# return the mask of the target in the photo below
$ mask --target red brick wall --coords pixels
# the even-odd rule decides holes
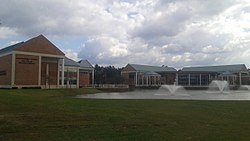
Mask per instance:
[[[123,83],[126,84],[131,85],[135,85],[135,72],[131,72],[129,73],[122,73],[121,75],[124,80]]]
[[[42,62],[41,73],[41,85],[45,85],[46,83],[46,79],[48,80],[50,86],[51,85],[57,85],[58,73],[58,67],[57,63],[49,62]],[[49,76],[50,77],[46,78],[46,69],[47,63],[49,66],[49,73],[48,71]]]
[[[15,67],[16,65],[15,72],[15,84],[18,85],[38,85],[38,79],[39,61],[39,57],[37,56],[26,55],[16,54]]]
[[[11,73],[12,59],[12,55],[8,55],[6,56],[0,57],[0,85],[11,85]]]
[[[163,73],[165,74],[161,74],[162,78],[162,84],[166,84],[170,85],[171,83],[171,85],[174,84],[176,78],[176,74],[174,73]]]
[[[44,36],[40,35],[40,36],[33,38],[27,41],[19,47],[16,49],[15,50],[17,51],[32,52],[48,54],[57,55],[63,55],[64,57],[64,53],[61,51],[46,38]]]
[[[122,71],[126,72],[127,71],[135,71],[135,69],[128,64],[127,66],[122,69]]]
[[[124,84],[133,85],[135,85],[135,72],[129,72],[131,71],[135,71],[135,69],[128,64],[128,65],[125,66],[122,70],[122,71],[121,75],[124,80],[123,81]],[[125,72],[127,73],[122,73]]]
[[[88,75],[91,75],[87,72],[80,72],[79,75],[79,85],[80,87],[84,87],[89,86],[90,82],[89,83],[90,76]]]

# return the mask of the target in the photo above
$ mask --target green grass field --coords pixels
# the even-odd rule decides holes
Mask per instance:
[[[136,140],[147,141],[188,140],[201,141],[250,141],[250,102],[246,101],[196,101],[174,100],[115,100],[81,99],[72,98],[75,94],[94,93],[98,91],[94,89],[65,89],[63,90],[0,90],[0,140],[3,141],[63,141],[79,141],[83,140],[96,141],[109,141],[113,140],[123,141]]]

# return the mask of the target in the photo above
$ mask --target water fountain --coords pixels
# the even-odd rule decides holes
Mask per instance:
[[[186,94],[185,88],[183,86],[175,85],[162,85],[159,89],[157,93],[155,94],[158,95],[173,95],[171,96],[182,94]]]
[[[213,80],[209,85],[209,86],[208,90],[211,91],[219,91],[219,93],[222,93],[226,91],[228,92],[229,90],[229,85],[227,81],[221,80]]]
[[[103,93],[84,95],[80,95],[76,97],[78,98],[85,98],[106,99],[167,99],[194,100],[250,100],[250,85],[245,86],[241,87],[245,89],[239,90],[229,90],[229,85],[227,81],[214,80],[211,83],[208,90],[185,90],[184,86],[174,85],[163,85],[157,90],[153,89],[139,89],[132,91],[128,92],[116,93]]]
[[[244,85],[240,86],[239,90],[246,90],[250,91],[250,85]]]

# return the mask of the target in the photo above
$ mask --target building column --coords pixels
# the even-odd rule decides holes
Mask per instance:
[[[201,73],[200,75],[200,87],[201,85]]]
[[[190,86],[190,72],[188,75],[188,86]]]
[[[237,76],[233,76],[233,85],[235,85],[236,77]]]
[[[67,66],[66,71],[66,88],[71,88],[71,86],[69,82],[70,80],[69,72],[69,68]],[[65,81],[65,77],[64,75],[64,79]]]
[[[135,86],[137,86],[137,79],[138,75],[136,71],[135,78]]]
[[[208,81],[208,85],[210,83],[211,79],[211,75],[209,74],[208,78],[209,76]]]
[[[92,87],[94,87],[94,68],[92,71]]]
[[[60,60],[58,58],[58,72],[57,79],[58,77],[57,82],[57,88],[60,88]]]
[[[155,86],[156,84],[156,76],[154,76],[154,82],[153,82]]]
[[[45,88],[48,88],[48,85],[50,88],[50,84],[49,80],[50,82],[49,77],[49,64],[46,64],[46,77],[45,84]]]
[[[77,88],[79,88],[79,77],[80,75],[79,74],[80,70],[79,72],[80,68],[77,68],[77,79],[76,77],[77,81]]]
[[[15,68],[16,54],[14,53],[12,53],[12,63],[11,76],[11,85],[12,87],[15,86]]]
[[[159,82],[158,80],[158,76],[156,76],[156,82],[155,82],[158,87],[158,82]]]
[[[178,73],[176,73],[176,77],[175,80],[174,85],[178,85]]]
[[[42,59],[41,61],[42,57],[40,55],[39,57],[39,61],[38,59],[39,63],[38,66],[39,64],[38,73],[38,85],[41,86],[41,65]]]
[[[64,87],[64,68],[65,68],[64,64],[65,66],[64,61],[64,57],[62,60],[61,73],[62,71],[61,76],[61,86]]]
[[[240,87],[242,84],[242,80],[241,75],[242,75],[240,70],[239,75],[239,83]]]
[[[148,79],[149,76],[147,74],[146,79],[146,86],[150,85],[149,84],[149,77]]]

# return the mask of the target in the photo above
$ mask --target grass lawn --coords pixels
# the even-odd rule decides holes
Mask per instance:
[[[88,93],[93,93],[98,90],[93,89],[66,89],[62,90],[0,90],[0,141],[10,141],[60,141],[64,140],[77,141],[83,140],[96,141],[107,141],[114,140],[123,141],[136,140],[149,141],[171,140],[222,141],[250,141],[250,102],[246,101],[196,101],[174,100],[109,100],[87,99],[79,99],[73,98],[74,95]]]

